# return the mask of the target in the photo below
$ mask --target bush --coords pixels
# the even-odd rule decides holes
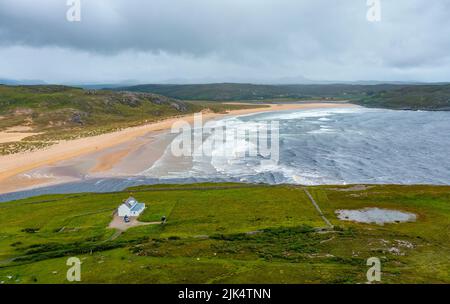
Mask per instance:
[[[41,229],[37,228],[25,228],[21,230],[22,232],[29,233],[35,233],[39,231]]]

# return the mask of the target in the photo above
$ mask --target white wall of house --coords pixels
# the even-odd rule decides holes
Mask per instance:
[[[121,217],[128,216],[132,216],[131,213],[130,209],[124,204],[123,203],[120,207],[119,205],[118,211],[118,215]]]
[[[119,206],[118,211],[118,216],[122,217],[126,216],[131,217],[135,217],[140,215],[146,208],[146,207],[141,210],[141,212],[132,211],[134,212],[132,212],[128,206],[124,204],[123,204]]]

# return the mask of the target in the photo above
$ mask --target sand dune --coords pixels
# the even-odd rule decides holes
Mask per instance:
[[[25,138],[31,136],[39,134],[40,133],[33,133],[31,128],[27,126],[15,126],[17,127],[12,127],[7,129],[4,131],[0,132],[0,143],[4,143],[20,141]]]

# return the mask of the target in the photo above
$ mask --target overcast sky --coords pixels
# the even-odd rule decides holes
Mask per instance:
[[[0,0],[0,78],[21,79],[38,79],[53,83],[107,83],[131,80],[143,83],[172,82],[292,82],[303,77],[316,80],[353,81],[359,80],[450,81],[450,0],[381,0],[381,22],[369,22],[366,17],[368,9],[366,0],[110,0],[81,0],[81,22],[68,22],[66,18],[68,8],[66,0]]]

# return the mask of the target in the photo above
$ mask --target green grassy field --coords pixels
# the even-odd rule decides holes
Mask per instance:
[[[366,261],[369,257],[379,257],[382,263],[382,283],[450,283],[450,187],[426,186],[377,186],[360,189],[347,187],[324,186],[307,188],[335,228],[328,228],[301,187],[234,184],[201,184],[178,186],[143,186],[116,193],[92,194],[48,195],[0,204],[0,282],[5,284],[24,283],[66,283],[66,258],[76,256],[82,261],[82,283],[365,283],[367,270]],[[416,222],[380,225],[339,221],[334,212],[339,209],[357,209],[366,207],[378,207],[413,212],[419,217]],[[117,236],[114,230],[107,228],[115,208],[131,193],[148,207],[138,220],[146,222],[157,221],[164,215],[168,218],[167,224],[135,227]]]

